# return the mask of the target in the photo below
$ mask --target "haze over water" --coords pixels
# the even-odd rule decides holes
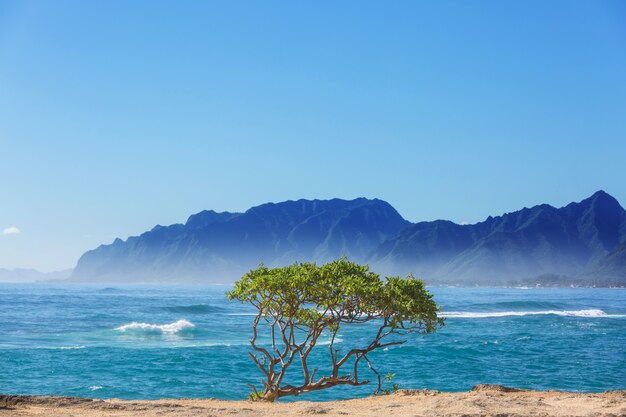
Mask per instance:
[[[26,285],[0,284],[0,392],[7,394],[38,394],[71,395],[104,398],[145,399],[187,397],[212,397],[226,399],[243,399],[250,391],[248,383],[258,384],[262,377],[248,356],[253,311],[250,307],[228,301],[224,295],[228,286],[184,287],[134,286],[130,287]],[[626,387],[626,289],[495,289],[431,288],[447,319],[446,326],[437,333],[426,336],[410,335],[406,344],[371,356],[381,373],[394,372],[401,388],[425,388],[448,391],[466,390],[479,383],[493,383],[524,388],[598,392]],[[375,387],[371,385],[360,388],[336,388],[308,395],[304,399],[325,400],[370,395]],[[358,327],[343,332],[338,347],[346,349],[366,338],[367,328]],[[321,346],[320,354],[312,360],[322,366],[328,361],[328,351]]]

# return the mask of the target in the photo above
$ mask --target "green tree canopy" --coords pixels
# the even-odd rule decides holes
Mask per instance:
[[[437,315],[439,309],[432,296],[425,288],[423,282],[410,275],[406,278],[388,277],[384,281],[367,267],[343,259],[320,266],[313,263],[303,263],[277,268],[269,268],[262,265],[244,275],[227,295],[229,299],[251,304],[258,310],[253,322],[250,356],[264,375],[262,393],[253,388],[255,396],[270,401],[283,397],[343,385],[359,386],[370,382],[359,378],[359,365],[365,363],[378,379],[377,393],[381,389],[382,380],[367,355],[375,350],[405,343],[405,336],[411,333],[427,334],[434,331],[444,323]],[[341,350],[336,347],[337,335],[345,325],[374,323],[377,330],[368,343]],[[331,339],[325,347],[329,350],[330,374],[315,378],[318,368],[311,369],[308,362],[310,353],[318,344],[323,333]],[[283,384],[287,370],[296,359],[300,362],[303,379],[301,385]],[[260,333],[267,330],[269,343],[259,342]],[[342,368],[349,368],[351,372],[343,373]]]

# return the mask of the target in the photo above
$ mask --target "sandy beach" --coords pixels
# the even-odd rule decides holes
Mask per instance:
[[[79,416],[83,417],[112,416],[120,417],[131,416],[235,416],[249,417],[278,416],[305,416],[314,415],[376,417],[401,416],[496,416],[500,417],[541,416],[626,416],[626,391],[610,391],[596,394],[549,391],[543,392],[511,389],[499,386],[479,385],[468,392],[448,393],[427,390],[419,391],[400,391],[391,395],[341,401],[321,402],[269,403],[245,401],[229,401],[209,399],[191,399],[146,401],[98,400],[69,397],[0,396],[0,417],[25,416]]]

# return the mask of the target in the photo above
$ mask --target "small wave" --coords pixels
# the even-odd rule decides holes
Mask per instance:
[[[326,340],[322,340],[317,343],[319,345],[325,346],[326,345],[330,345],[331,341],[330,339],[324,339]],[[339,343],[343,342],[343,339],[339,337],[336,337],[334,341],[334,343]]]
[[[190,331],[195,328],[195,325],[189,321],[183,319],[169,324],[154,324],[134,322],[117,327],[115,330],[122,332],[137,332],[147,334],[164,334],[168,335],[179,334]]]
[[[599,309],[587,309],[583,310],[555,310],[533,311],[512,311],[490,312],[442,312],[440,317],[451,318],[489,318],[513,316],[546,315],[553,315],[569,317],[602,318],[613,318],[626,317],[626,315],[620,314],[608,314]]]
[[[111,287],[108,287],[104,288],[97,290],[97,292],[102,293],[108,293],[119,292],[122,290],[115,288]]]
[[[81,346],[62,346],[57,348],[57,349],[62,350],[73,350],[84,349],[87,347],[83,345],[79,345]]]
[[[103,388],[102,386],[98,386],[94,385],[87,388],[91,391],[95,391],[99,390]]]
[[[173,306],[163,307],[164,310],[169,312],[187,314],[209,314],[220,313],[225,311],[225,309],[219,307],[213,306],[206,304],[198,304],[196,305]]]

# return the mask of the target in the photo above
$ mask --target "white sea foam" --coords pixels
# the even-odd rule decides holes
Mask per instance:
[[[330,337],[329,339],[322,340],[317,342],[318,345],[330,345],[331,341]],[[334,343],[339,343],[343,342],[343,339],[339,337],[335,337]]]
[[[57,349],[62,350],[73,350],[84,349],[87,347],[83,345],[79,345],[81,346],[62,346],[57,348]]]
[[[615,318],[626,317],[624,314],[608,314],[599,309],[585,309],[583,310],[555,310],[533,311],[513,311],[491,312],[442,312],[439,316],[447,318],[489,318],[513,316],[546,315],[553,315],[571,317],[600,318]]]
[[[89,390],[94,391],[99,390],[103,388],[102,386],[98,386],[94,385],[95,386],[91,386],[90,385]]]
[[[157,333],[169,335],[177,334],[181,332],[195,328],[195,325],[189,321],[182,319],[169,324],[155,324],[135,322],[123,325],[115,329],[115,330],[123,332],[134,331],[139,331],[147,333]]]

